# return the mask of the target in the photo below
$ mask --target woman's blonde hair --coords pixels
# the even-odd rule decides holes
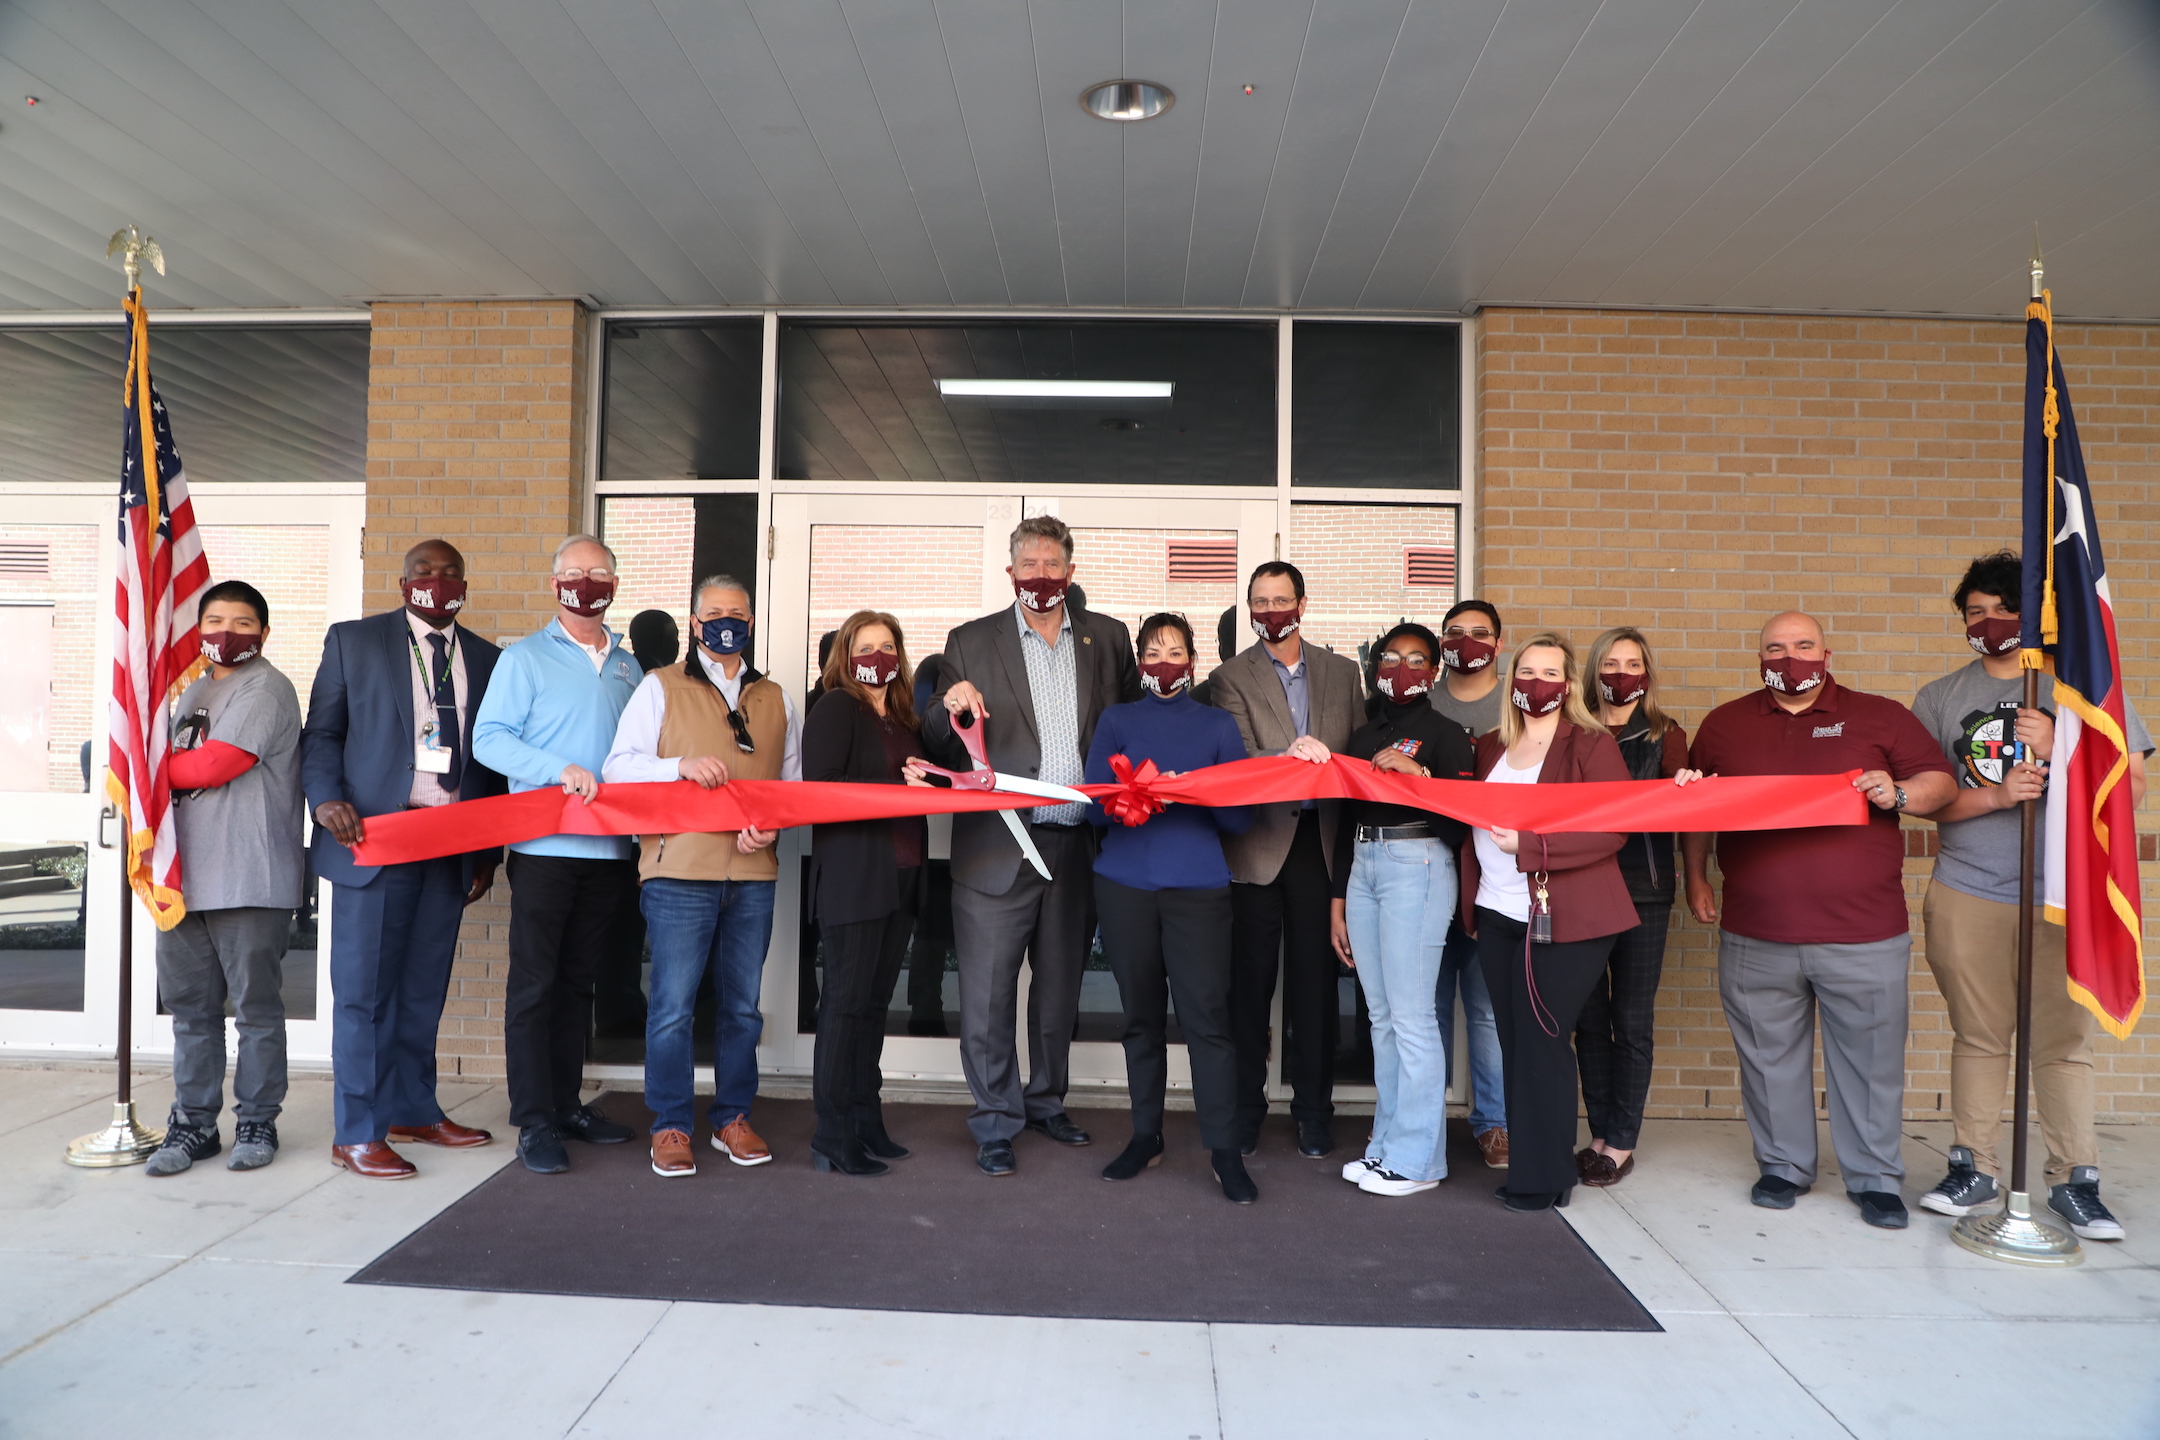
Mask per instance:
[[[1563,637],[1551,632],[1540,632],[1522,641],[1511,654],[1499,681],[1504,688],[1498,730],[1503,744],[1511,746],[1522,736],[1527,715],[1513,703],[1512,694],[1515,673],[1527,651],[1534,648],[1555,648],[1563,654],[1563,672],[1568,685],[1560,716],[1578,728],[1593,731],[1606,730],[1583,699],[1582,676],[1574,650]]]
[[[1593,642],[1586,656],[1584,677],[1586,684],[1595,685],[1603,663],[1617,641],[1630,641],[1639,647],[1644,665],[1647,687],[1638,702],[1637,716],[1646,722],[1651,740],[1660,741],[1674,722],[1658,703],[1658,672],[1650,644],[1640,630],[1631,626],[1621,626],[1604,631]]]
[[[874,715],[877,708],[869,687],[854,678],[850,661],[853,645],[862,629],[874,624],[887,628],[893,637],[900,670],[886,687],[885,716],[908,730],[919,730],[920,723],[913,710],[913,671],[908,659],[902,627],[893,614],[863,609],[850,615],[838,628],[821,677],[827,690],[844,690]]]

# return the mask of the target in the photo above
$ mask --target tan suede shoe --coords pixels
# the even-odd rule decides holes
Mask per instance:
[[[1485,1162],[1491,1169],[1509,1169],[1509,1139],[1507,1129],[1501,1127],[1485,1131],[1475,1137]]]

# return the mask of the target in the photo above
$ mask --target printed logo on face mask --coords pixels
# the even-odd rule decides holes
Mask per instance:
[[[616,583],[612,580],[599,580],[587,575],[574,580],[557,580],[556,585],[559,605],[575,614],[588,617],[598,616],[605,611],[612,602]]]
[[[1510,700],[1517,708],[1534,717],[1540,717],[1552,713],[1560,707],[1567,693],[1567,681],[1517,678],[1512,682]]]
[[[1381,695],[1398,703],[1404,703],[1428,694],[1432,687],[1432,672],[1428,669],[1413,669],[1396,662],[1377,665],[1375,673],[1375,686]]]
[[[1995,657],[2013,653],[2021,648],[2022,623],[2017,616],[1989,616],[1973,622],[1967,628],[1966,633],[1969,645],[1980,655]]]
[[[741,618],[723,616],[712,620],[697,622],[699,636],[704,646],[717,654],[726,655],[737,654],[747,647],[750,637],[750,624]]]
[[[1294,609],[1254,612],[1251,616],[1250,622],[1253,629],[1260,638],[1271,643],[1279,643],[1300,629],[1301,623],[1298,612]]]
[[[1772,691],[1794,695],[1804,694],[1820,686],[1826,676],[1827,661],[1786,656],[1759,662],[1763,685]]]
[[[1019,602],[1023,607],[1041,613],[1055,610],[1065,602],[1070,582],[1065,577],[1034,577],[1026,579],[1014,577],[1013,582]]]
[[[230,630],[200,633],[201,650],[204,657],[224,668],[236,667],[254,658],[261,653],[261,635],[257,633],[243,633]]]
[[[1611,672],[1598,675],[1598,686],[1605,703],[1618,706],[1634,702],[1646,693],[1649,682],[1648,674],[1629,674],[1622,672]]]
[[[448,620],[464,607],[467,594],[467,583],[458,576],[436,575],[400,579],[400,587],[407,607],[431,620]]]
[[[891,682],[899,672],[899,661],[896,654],[879,651],[850,657],[851,677],[859,683],[874,688],[881,687]]]
[[[1138,666],[1143,690],[1165,698],[1174,696],[1191,684],[1194,668],[1190,662],[1179,664],[1156,662]]]
[[[1443,639],[1440,658],[1444,666],[1459,673],[1474,673],[1490,665],[1497,654],[1497,647],[1489,643],[1466,637],[1451,637]]]

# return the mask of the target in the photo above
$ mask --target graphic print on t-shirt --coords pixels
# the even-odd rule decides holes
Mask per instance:
[[[1959,781],[1962,788],[1985,788],[2001,785],[2008,771],[2016,762],[2018,749],[2015,733],[2018,704],[2008,700],[1990,709],[1971,711],[1962,719],[1951,757],[1958,767]]]

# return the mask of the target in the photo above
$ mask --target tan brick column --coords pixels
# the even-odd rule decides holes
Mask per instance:
[[[576,528],[586,487],[584,338],[588,319],[576,301],[376,304],[373,308],[369,385],[364,592],[369,613],[396,607],[402,556],[417,541],[441,536],[465,554],[472,597],[464,619],[478,634],[501,641],[531,633],[554,613],[543,583],[553,546]],[[507,887],[500,883],[489,899],[468,909],[438,1044],[442,1075],[502,1075],[501,1028],[508,916]]]

